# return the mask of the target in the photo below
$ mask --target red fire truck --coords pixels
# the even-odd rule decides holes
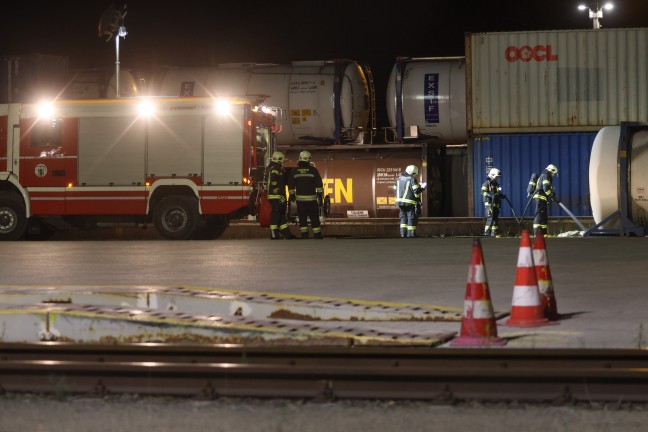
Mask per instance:
[[[259,107],[264,97],[219,101],[209,98],[179,98],[56,101],[50,104],[0,104],[0,240],[16,240],[27,234],[42,235],[61,225],[84,228],[113,223],[146,225],[152,222],[161,235],[169,239],[212,239],[220,236],[233,218],[256,212],[254,205],[257,189],[262,181],[265,161],[274,148],[275,114]]]

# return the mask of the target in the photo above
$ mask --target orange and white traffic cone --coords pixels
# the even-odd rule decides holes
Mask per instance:
[[[497,337],[497,328],[490,296],[483,256],[480,239],[474,239],[465,297],[460,336],[451,342],[450,346],[481,346],[504,345],[508,340]]]
[[[533,248],[533,256],[542,309],[546,318],[553,320],[558,318],[557,306],[550,269],[548,261],[548,257],[546,249],[544,236],[541,229],[537,228]]]
[[[513,293],[511,313],[505,325],[516,327],[530,327],[548,325],[552,324],[544,315],[540,299],[539,291],[528,230],[524,229],[522,233],[518,258],[516,279]]]

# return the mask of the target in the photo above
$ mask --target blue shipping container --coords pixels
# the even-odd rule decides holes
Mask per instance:
[[[553,163],[559,168],[558,177],[554,179],[554,190],[561,201],[575,216],[592,216],[589,187],[589,164],[591,149],[597,132],[570,132],[572,133],[512,134],[496,134],[476,136],[473,141],[473,176],[475,216],[484,217],[484,209],[481,191],[481,186],[490,168],[494,167],[501,170],[500,185],[511,202],[517,216],[520,217],[529,200],[526,190],[532,173],[541,174],[548,164]],[[556,204],[549,205],[549,216],[569,216]],[[504,217],[513,216],[509,205],[504,201],[500,215]],[[525,215],[525,219],[533,218],[535,203],[531,202]]]

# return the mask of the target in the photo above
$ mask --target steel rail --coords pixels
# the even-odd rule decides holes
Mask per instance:
[[[391,348],[263,347],[229,346],[189,346],[164,344],[100,345],[42,343],[38,344],[0,344],[0,391],[66,394],[109,394],[128,393],[206,398],[229,397],[295,398],[315,400],[362,399],[422,400],[445,404],[468,400],[549,402],[559,404],[583,401],[648,402],[648,350],[596,350],[554,349],[505,350],[484,348],[473,349]]]

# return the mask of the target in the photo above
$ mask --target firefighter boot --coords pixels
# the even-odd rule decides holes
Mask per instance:
[[[314,234],[314,238],[317,239],[323,239],[322,234],[321,232],[315,232]]]
[[[281,234],[282,234],[284,239],[289,240],[295,239],[291,232],[288,228],[285,228],[281,230]]]
[[[280,232],[278,229],[271,229],[270,232],[270,239],[273,240],[278,240],[282,239]]]

